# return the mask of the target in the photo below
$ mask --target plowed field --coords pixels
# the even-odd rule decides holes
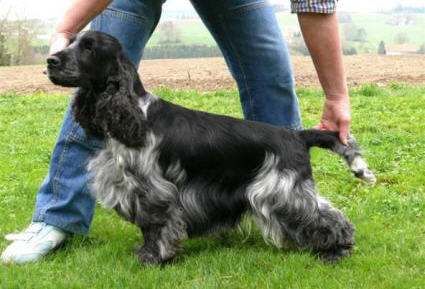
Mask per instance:
[[[190,89],[200,91],[211,91],[221,89],[229,89],[235,87],[235,83],[228,71],[223,58],[198,58],[194,59],[148,60],[143,61],[139,71],[145,85],[149,90],[160,86],[176,89]],[[352,56],[344,58],[348,82],[350,87],[371,83],[385,84],[391,82],[403,82],[415,84],[425,84],[425,56],[384,56],[368,55],[366,56]],[[69,90],[52,85],[46,76],[42,74],[43,66],[21,66],[19,67],[0,67],[0,93],[10,92],[23,93],[69,91]],[[293,57],[293,68],[298,87],[315,87],[319,86],[313,65],[309,57]]]

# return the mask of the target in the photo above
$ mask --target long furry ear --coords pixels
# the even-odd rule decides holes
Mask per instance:
[[[137,70],[125,54],[124,54],[122,50],[118,53],[117,62],[116,73],[112,73],[108,78],[107,83],[118,83],[121,89],[127,90],[128,96],[137,99],[142,96],[146,94],[146,92],[140,80]]]
[[[75,92],[74,98],[72,106],[72,111],[76,122],[78,122],[85,131],[87,133],[99,137],[104,137],[104,132],[100,124],[96,120],[96,95],[92,88],[78,88]]]
[[[139,105],[139,99],[145,95],[146,93],[140,80],[136,70],[129,60],[123,54],[118,59],[118,73],[109,77],[106,89],[100,96],[96,105],[95,117],[94,121],[102,126],[108,133],[112,137],[129,147],[138,147],[143,146],[148,125],[147,120],[143,119],[143,115]]]

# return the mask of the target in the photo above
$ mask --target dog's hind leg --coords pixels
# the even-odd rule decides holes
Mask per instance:
[[[266,161],[263,170],[258,177],[247,189],[247,195],[253,215],[259,220],[265,238],[280,248],[285,238],[293,242],[299,247],[312,250],[325,260],[334,261],[350,253],[354,244],[353,237],[354,227],[343,213],[332,207],[330,203],[316,194],[313,179],[303,180],[298,179],[296,171],[289,171],[279,172],[273,164],[268,170]]]
[[[341,211],[333,207],[328,201],[317,194],[315,188],[313,180],[309,179],[297,184],[292,191],[293,199],[285,207],[275,211],[276,217],[282,225],[282,228],[286,235],[300,247],[310,249],[319,256],[323,261],[334,262],[343,257],[351,254],[354,244],[354,236],[355,229],[353,225]]]

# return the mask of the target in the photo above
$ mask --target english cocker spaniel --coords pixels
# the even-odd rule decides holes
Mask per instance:
[[[250,214],[258,221],[265,239],[280,247],[286,239],[297,246],[311,251],[324,260],[334,261],[352,252],[354,227],[343,213],[317,194],[314,183],[308,148],[316,146],[328,149],[342,156],[355,176],[371,184],[375,183],[375,175],[369,170],[353,138],[346,147],[340,143],[337,132],[312,130],[292,131],[263,123],[243,120],[188,109],[163,100],[145,90],[134,67],[127,58],[117,40],[113,37],[104,33],[90,31],[76,37],[66,49],[47,58],[47,67],[49,79],[59,86],[80,87],[73,102],[73,112],[75,119],[88,134],[104,138],[106,144],[88,164],[88,169],[93,177],[90,185],[93,195],[107,208],[114,208],[121,217],[137,225],[143,233],[144,244],[136,250],[142,264],[161,264],[173,259],[180,249],[180,243],[186,238],[211,232],[219,228],[236,226],[244,213]]]

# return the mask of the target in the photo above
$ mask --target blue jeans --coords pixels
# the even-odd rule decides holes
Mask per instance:
[[[237,83],[245,119],[261,121],[293,129],[301,129],[301,121],[297,98],[294,91],[294,82],[287,48],[272,9],[268,2],[263,0],[192,0],[193,5],[221,49],[227,64]],[[90,194],[87,185],[89,176],[85,168],[87,162],[104,144],[102,140],[86,134],[74,120],[69,106],[66,112],[62,127],[54,149],[48,173],[37,195],[33,221],[42,221],[70,232],[87,234],[95,210],[95,201]],[[144,46],[158,23],[161,13],[162,0],[116,0],[100,15],[91,23],[91,29],[106,32],[118,38],[134,65],[138,65],[142,56]]]

